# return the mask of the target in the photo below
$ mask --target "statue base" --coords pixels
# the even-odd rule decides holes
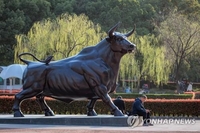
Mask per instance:
[[[25,117],[13,117],[13,115],[0,115],[0,124],[29,124],[48,125],[64,125],[83,126],[109,126],[126,127],[128,126],[127,121],[128,116],[121,116],[103,115],[94,116],[78,115],[59,115],[51,116],[37,115],[33,114],[35,115],[25,115]]]

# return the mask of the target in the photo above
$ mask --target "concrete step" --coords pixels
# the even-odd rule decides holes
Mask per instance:
[[[84,125],[91,126],[118,126],[123,127],[128,126],[127,121],[128,116],[121,116],[103,115],[94,116],[78,115],[59,115],[53,116],[35,115],[25,115],[25,117],[13,117],[13,115],[0,115],[0,124],[30,124],[49,125],[65,125],[84,126]]]

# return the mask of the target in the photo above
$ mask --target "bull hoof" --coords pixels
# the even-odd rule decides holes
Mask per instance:
[[[55,116],[53,111],[51,110],[47,111],[45,111],[45,116]]]
[[[95,109],[91,110],[87,112],[87,116],[97,116],[97,114],[95,110],[93,110]]]
[[[24,117],[23,113],[21,111],[17,110],[15,111],[14,112],[14,117]]]
[[[116,109],[114,112],[114,116],[124,116],[124,115],[121,111]]]

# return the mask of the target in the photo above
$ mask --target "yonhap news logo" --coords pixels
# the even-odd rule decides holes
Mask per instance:
[[[129,116],[127,119],[127,124],[132,127],[142,126],[144,122],[146,123],[150,123],[154,125],[159,125],[163,124],[164,126],[164,124],[171,125],[169,124],[184,125],[194,125],[196,122],[197,121],[193,118],[170,118],[166,119],[160,118],[155,119],[157,118],[143,120],[143,117],[139,116],[135,115],[137,116]]]
[[[155,125],[158,124],[164,124],[171,125],[169,124],[184,125],[194,125],[196,122],[197,121],[193,118],[176,118],[178,119],[174,118],[169,118],[171,119],[146,119],[145,121],[149,122]]]
[[[143,117],[136,115],[134,116],[129,116],[127,119],[127,124],[132,127],[142,126],[144,122],[143,119]]]

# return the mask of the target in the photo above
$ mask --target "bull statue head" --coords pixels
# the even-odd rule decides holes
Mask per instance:
[[[136,46],[136,45],[132,43],[128,40],[127,41],[127,37],[128,37],[133,34],[135,30],[135,26],[134,25],[134,29],[129,32],[125,34],[122,34],[118,32],[115,32],[115,31],[118,27],[120,23],[119,22],[109,30],[108,33],[109,38],[106,39],[111,43],[111,49],[116,52],[120,52],[126,54],[124,53],[130,52],[128,53],[132,52],[133,52],[133,51]]]

